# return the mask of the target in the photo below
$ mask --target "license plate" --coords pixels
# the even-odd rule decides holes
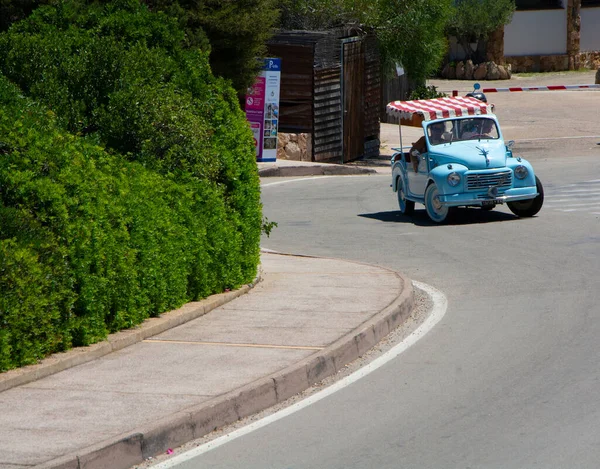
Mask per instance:
[[[503,203],[503,200],[501,199],[494,199],[490,200],[486,200],[482,201],[482,206],[490,206]]]

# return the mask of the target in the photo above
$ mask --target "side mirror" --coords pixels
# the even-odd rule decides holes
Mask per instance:
[[[512,150],[513,145],[514,147],[515,141],[513,140],[509,140],[507,144],[507,148],[510,150]]]

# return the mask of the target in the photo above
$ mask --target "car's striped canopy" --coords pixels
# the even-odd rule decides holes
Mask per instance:
[[[387,104],[387,111],[388,115],[399,117],[404,125],[419,125],[423,120],[428,121],[438,119],[468,115],[492,114],[493,106],[472,97],[459,97],[457,96],[422,100],[402,101],[395,101]]]

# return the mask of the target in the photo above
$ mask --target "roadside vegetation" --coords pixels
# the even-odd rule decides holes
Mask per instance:
[[[452,0],[154,0],[3,0],[0,4],[0,371],[32,363],[52,353],[102,340],[111,332],[134,326],[181,304],[252,281],[257,271],[261,230],[267,236],[277,224],[263,218],[253,139],[239,102],[254,80],[268,40],[277,29],[328,29],[351,25],[374,33],[379,43],[383,74],[391,74],[400,64],[414,83],[422,83],[437,70],[446,52],[446,27],[456,11]],[[436,93],[435,89],[423,87],[421,93]]]
[[[467,56],[465,60],[471,60],[475,63],[480,63],[486,61],[486,45],[489,37],[494,31],[510,22],[516,8],[515,0],[460,0],[457,1],[447,25],[446,30],[448,35],[454,36]]]
[[[252,136],[229,81],[212,75],[206,50],[183,47],[185,33],[174,18],[153,11],[134,0],[88,5],[73,0],[39,8],[0,36],[0,346],[0,371],[32,363],[51,353],[105,339],[108,333],[132,326],[181,304],[252,281],[257,271],[262,222],[259,184]]]
[[[282,29],[327,29],[352,24],[373,32],[377,37],[381,58],[383,74],[388,76],[394,73],[397,65],[402,65],[410,79],[418,83],[423,83],[438,69],[447,49],[445,30],[447,23],[454,11],[453,0],[281,0],[282,14],[281,23]]]

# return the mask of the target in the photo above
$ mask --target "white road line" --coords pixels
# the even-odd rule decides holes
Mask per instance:
[[[600,200],[591,201],[586,203],[557,203],[562,201],[560,200],[550,200],[552,201],[547,201],[546,206],[557,207],[591,207],[600,206]],[[566,202],[570,202],[568,201],[563,201]]]
[[[283,181],[271,182],[265,183],[261,183],[261,187],[265,187],[283,184],[290,183],[299,182],[318,179],[335,178],[356,178],[367,177],[380,176],[382,175],[389,176],[384,174],[371,174],[361,174],[339,175],[324,175],[308,177],[304,177],[300,176],[295,179],[290,179]]]
[[[562,186],[557,186],[556,185],[557,189],[571,187],[582,187],[582,183],[584,185],[589,184],[593,184],[600,183],[600,180],[587,180],[589,181],[584,181],[576,183],[561,185]]]
[[[569,194],[573,194],[573,197],[575,197],[582,194],[595,195],[600,195],[600,191],[596,190],[555,190],[552,195],[551,193],[549,197],[558,196],[569,196]]]
[[[385,353],[354,373],[336,382],[330,386],[292,405],[273,414],[205,444],[197,447],[151,467],[155,469],[170,469],[174,467],[228,443],[235,439],[250,433],[288,416],[346,387],[364,377],[394,359],[414,344],[434,327],[445,315],[447,308],[447,299],[443,293],[431,286],[420,282],[413,281],[414,285],[428,294],[433,302],[433,308],[426,320],[414,331],[401,342]]]
[[[300,181],[304,181],[318,179],[330,178],[337,177],[342,177],[340,176],[328,176],[322,175],[324,176],[304,177],[296,179],[289,179],[291,180],[273,182],[261,184],[261,187],[264,187],[278,185],[287,183],[291,183]]]
[[[585,139],[589,138],[600,139],[600,136],[594,135],[589,135],[587,136],[574,136],[554,137],[536,138],[532,138],[514,139],[516,143],[517,142],[541,141],[553,140],[574,139]]]
[[[562,196],[555,196],[551,197],[545,197],[546,202],[580,202],[584,201],[589,198],[587,197],[575,196],[574,197],[560,198],[558,198]],[[600,195],[599,197],[595,197],[591,198],[589,203],[593,203],[593,201],[597,201],[600,200]]]
[[[579,208],[581,209],[553,209],[560,212],[589,212],[589,210],[583,209]]]

